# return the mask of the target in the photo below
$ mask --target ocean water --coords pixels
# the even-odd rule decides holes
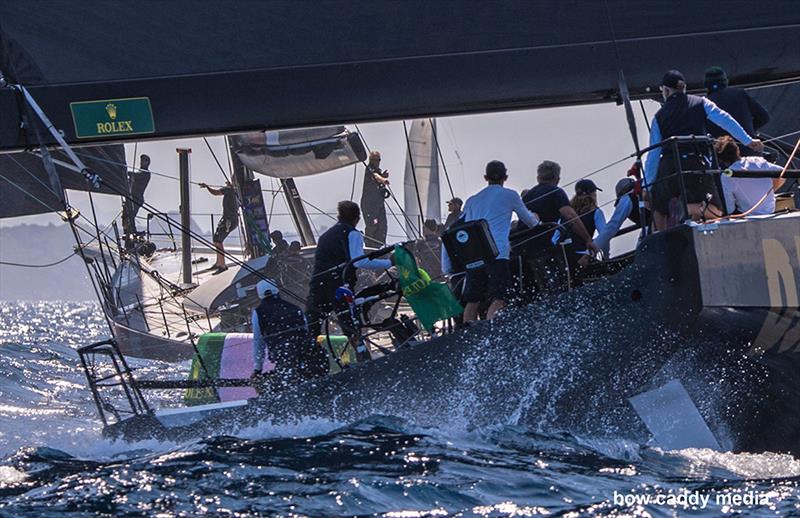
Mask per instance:
[[[391,415],[377,415],[355,422],[303,421],[275,426],[266,421],[235,436],[220,436],[184,443],[156,442],[127,443],[105,439],[74,348],[106,337],[105,324],[95,303],[0,303],[0,516],[100,515],[185,516],[376,516],[399,517],[450,516],[639,516],[800,515],[800,460],[781,453],[738,454],[699,449],[665,451],[652,444],[604,434],[575,436],[560,430],[535,430],[501,421],[473,428],[447,421],[433,428]],[[151,375],[176,369],[168,364],[133,362],[133,366]]]

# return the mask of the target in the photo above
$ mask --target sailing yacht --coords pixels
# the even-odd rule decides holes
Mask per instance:
[[[0,4],[0,152],[35,152],[44,164],[38,183],[53,196],[48,207],[63,211],[81,246],[77,215],[63,195],[63,180],[67,175],[95,193],[104,189],[125,196],[124,188],[113,185],[114,171],[105,172],[81,154],[84,147],[194,135],[228,135],[378,121],[615,101],[622,105],[634,140],[630,159],[637,164],[648,149],[639,149],[632,100],[653,97],[662,71],[678,66],[697,90],[703,69],[725,57],[731,83],[748,87],[800,82],[800,13],[791,0],[766,0],[752,17],[711,4],[677,0],[667,4],[563,1],[469,4],[453,15],[452,5],[420,1],[400,4],[356,1],[344,4],[254,3],[233,10],[229,3],[176,1],[142,8],[133,4],[108,5],[7,2]],[[798,293],[800,289],[800,214],[787,211],[767,217],[725,217],[718,221],[684,222],[667,231],[651,233],[644,227],[636,250],[605,265],[597,277],[579,288],[508,310],[500,319],[422,340],[407,341],[393,352],[314,381],[250,399],[159,411],[151,408],[142,392],[160,385],[138,380],[123,358],[114,320],[108,319],[112,340],[80,349],[93,397],[109,434],[132,439],[147,437],[186,438],[234,431],[267,418],[279,423],[309,416],[349,421],[380,411],[412,416],[422,423],[447,418],[457,406],[472,423],[508,419],[535,423],[546,417],[567,431],[582,426],[581,408],[632,433],[645,427],[626,400],[662,384],[670,374],[682,378],[693,401],[704,401],[709,380],[693,378],[700,371],[719,374],[725,385],[724,405],[714,409],[739,450],[800,451],[800,387],[795,374],[800,366]],[[105,236],[97,232],[98,254],[80,246],[92,280],[106,275]],[[258,269],[244,262],[221,293],[244,290]],[[562,358],[546,372],[532,371],[533,358]],[[593,326],[576,327],[575,313],[593,307]],[[365,19],[391,23],[382,31],[354,31]],[[196,387],[218,389],[227,381],[194,381]],[[3,177],[5,189],[21,187],[16,175]],[[781,175],[792,176],[793,146]],[[111,374],[96,367],[101,359],[111,360]],[[123,392],[115,403],[108,379]],[[109,30],[121,22],[137,31]],[[419,216],[427,211],[419,194]],[[701,174],[722,174],[712,167]]]

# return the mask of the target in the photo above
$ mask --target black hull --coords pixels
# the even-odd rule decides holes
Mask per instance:
[[[405,416],[423,426],[459,420],[470,426],[506,422],[584,434],[647,438],[646,430],[626,399],[675,378],[680,379],[723,444],[735,450],[800,452],[800,378],[800,313],[795,305],[770,310],[775,295],[767,249],[744,248],[734,258],[734,270],[718,270],[719,261],[710,261],[717,252],[728,255],[742,232],[755,239],[777,241],[791,256],[791,269],[799,272],[800,252],[794,257],[794,239],[800,240],[800,219],[787,217],[788,221],[758,221],[740,225],[721,225],[713,235],[696,228],[682,227],[649,237],[638,249],[635,262],[618,274],[549,300],[509,311],[496,321],[481,323],[459,333],[417,344],[375,361],[355,366],[340,374],[255,400],[245,407],[219,411],[187,426],[165,427],[152,417],[137,418],[107,427],[107,433],[134,440],[153,436],[178,440],[233,432],[263,420],[279,423],[310,417],[348,423],[377,413]],[[781,293],[790,304],[800,275],[794,275],[793,287],[784,275]],[[733,271],[743,283],[716,287]],[[717,238],[724,238],[729,247],[713,249]]]

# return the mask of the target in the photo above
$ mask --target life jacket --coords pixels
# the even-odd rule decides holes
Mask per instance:
[[[587,232],[590,237],[594,235],[596,229],[595,220],[595,212],[597,208],[594,209],[579,216],[579,217],[587,231]],[[574,249],[577,251],[582,251],[586,250],[586,242],[574,232],[571,232],[571,236]]]
[[[348,268],[346,279],[343,275],[343,268],[334,268],[351,260],[349,249],[349,233],[357,231],[352,224],[339,221],[319,237],[315,254],[314,265],[311,283],[313,288],[324,286],[328,289],[334,289],[346,283],[354,288],[357,280],[355,268]]]
[[[300,308],[282,299],[278,296],[269,296],[264,298],[256,309],[260,330],[264,338],[269,358],[275,364],[277,369],[295,371],[302,375],[316,374],[314,367],[310,366],[308,359],[313,352],[315,345],[312,340],[304,313]]]
[[[706,124],[707,118],[702,97],[677,93],[669,97],[655,116],[663,140],[675,136],[697,135],[703,136],[707,134]],[[668,145],[662,148],[662,155],[672,154],[672,147]]]

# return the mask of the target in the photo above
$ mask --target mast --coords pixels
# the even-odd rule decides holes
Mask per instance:
[[[302,203],[302,200],[293,178],[287,178],[285,179],[280,179],[282,189],[285,195],[287,204],[290,210],[291,216],[302,242],[303,246],[311,246],[317,244],[310,224],[308,216]]]
[[[264,204],[260,181],[254,177],[253,171],[244,164],[235,151],[232,140],[226,135],[225,139],[231,170],[231,181],[236,193],[237,201],[240,208],[243,224],[244,255],[250,260],[265,255],[269,249],[269,225]]]
[[[179,162],[180,200],[180,209],[181,227],[184,229],[189,229],[191,224],[190,210],[189,173],[189,156],[191,153],[191,149],[183,148],[179,148],[175,150],[178,154]],[[183,284],[187,285],[192,283],[191,245],[191,236],[189,232],[183,231],[181,234],[182,280]]]

